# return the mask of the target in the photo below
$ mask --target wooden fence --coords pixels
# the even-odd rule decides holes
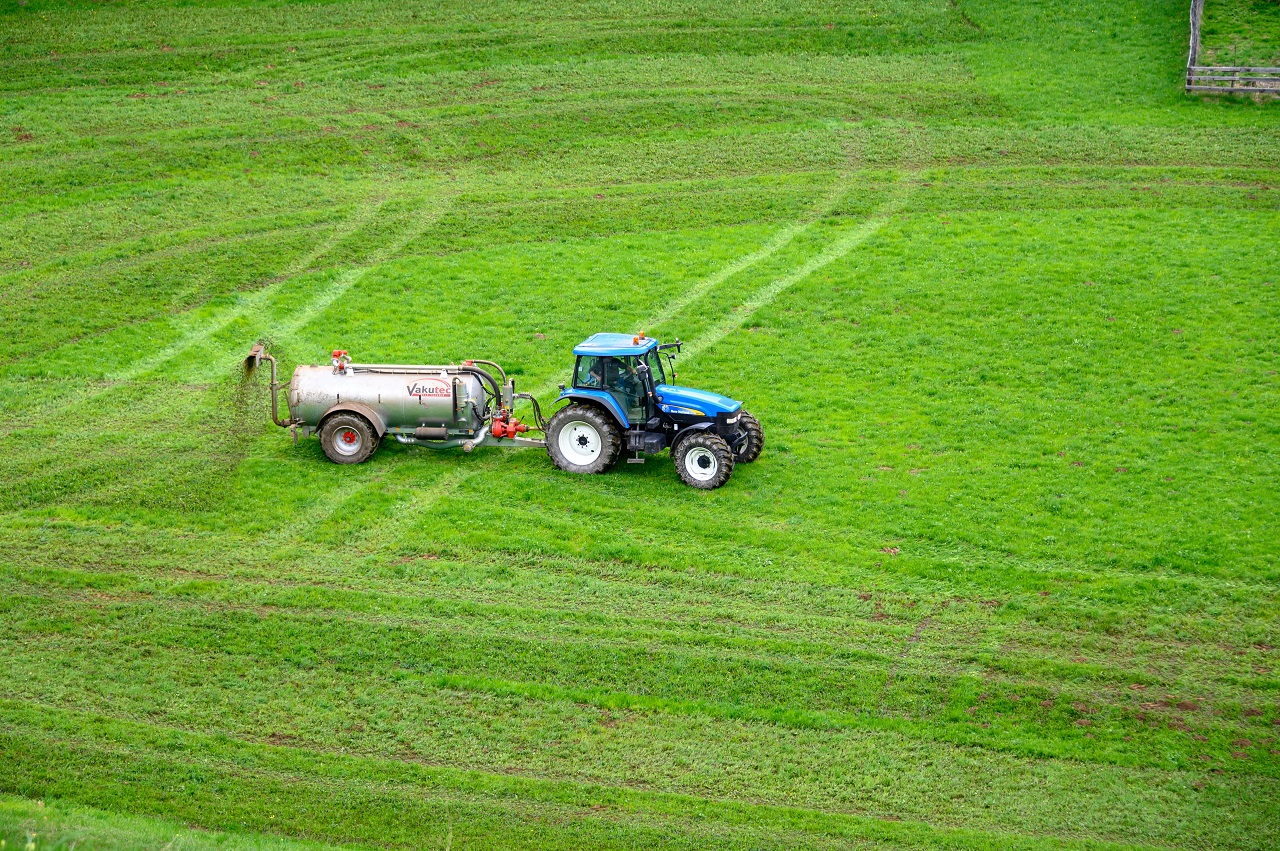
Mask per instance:
[[[1280,97],[1280,67],[1228,66],[1203,66],[1197,64],[1200,44],[1200,32],[1203,13],[1204,0],[1192,0],[1190,11],[1190,41],[1185,86],[1186,92],[1206,92],[1224,94],[1267,94]]]

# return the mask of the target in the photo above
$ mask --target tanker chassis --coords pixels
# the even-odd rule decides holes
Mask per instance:
[[[681,343],[662,345],[645,335],[595,334],[576,347],[572,386],[561,385],[557,402],[568,402],[546,420],[534,395],[515,391],[515,382],[493,361],[469,360],[454,365],[355,364],[346,350],[335,350],[328,365],[298,365],[286,386],[278,381],[276,359],[258,342],[245,359],[246,370],[270,362],[272,420],[298,438],[317,434],[326,457],[339,464],[367,461],[387,435],[402,443],[438,448],[460,447],[468,453],[480,446],[544,447],[556,467],[575,473],[602,473],[612,468],[626,450],[632,464],[669,447],[679,477],[688,485],[703,489],[717,488],[729,479],[736,464],[754,462],[763,447],[763,432],[758,420],[729,397],[667,383],[667,371],[674,381],[674,357]],[[533,421],[525,424],[513,414],[517,400],[530,403]],[[279,416],[279,390],[287,391],[288,418]],[[541,432],[543,439],[523,436]]]

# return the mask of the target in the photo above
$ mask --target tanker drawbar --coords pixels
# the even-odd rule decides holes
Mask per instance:
[[[328,459],[344,464],[365,462],[388,435],[401,443],[437,448],[459,447],[468,452],[480,446],[543,447],[556,467],[568,472],[586,474],[607,472],[628,452],[627,463],[638,463],[669,448],[679,478],[692,487],[711,490],[726,483],[737,465],[754,462],[764,446],[764,428],[738,401],[719,394],[673,384],[680,340],[664,345],[642,334],[595,334],[573,349],[572,386],[561,385],[557,403],[564,404],[547,419],[532,394],[515,392],[515,383],[496,362],[476,359],[448,365],[357,364],[345,350],[334,350],[329,364],[297,365],[287,385],[278,381],[276,360],[260,342],[246,355],[246,374],[265,361],[270,364],[271,420],[290,431],[295,439],[317,435]],[[529,403],[533,420],[525,424],[513,412],[518,401]],[[286,394],[287,417],[280,416],[280,392]]]

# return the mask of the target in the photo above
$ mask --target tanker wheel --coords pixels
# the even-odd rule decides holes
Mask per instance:
[[[615,464],[621,453],[622,435],[612,418],[599,409],[591,406],[573,404],[562,409],[553,416],[546,430],[546,449],[553,463],[562,470],[575,473],[590,474],[605,472]]]
[[[325,419],[320,428],[320,440],[323,451],[331,461],[341,464],[351,464],[365,462],[378,447],[379,439],[377,433],[367,419],[359,415],[350,413],[336,413]]]
[[[762,427],[757,418],[743,409],[740,415],[739,427],[747,433],[748,437],[740,452],[736,453],[734,459],[736,463],[750,463],[757,459],[761,452],[764,444],[764,436]]]
[[[686,485],[702,489],[715,489],[724,484],[732,475],[734,464],[733,454],[727,442],[717,435],[705,432],[700,432],[682,439],[674,449],[673,458],[677,472]]]

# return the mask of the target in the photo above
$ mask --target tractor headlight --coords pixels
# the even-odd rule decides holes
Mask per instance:
[[[727,424],[732,425],[737,424],[740,418],[741,414],[736,414],[726,420]]]

